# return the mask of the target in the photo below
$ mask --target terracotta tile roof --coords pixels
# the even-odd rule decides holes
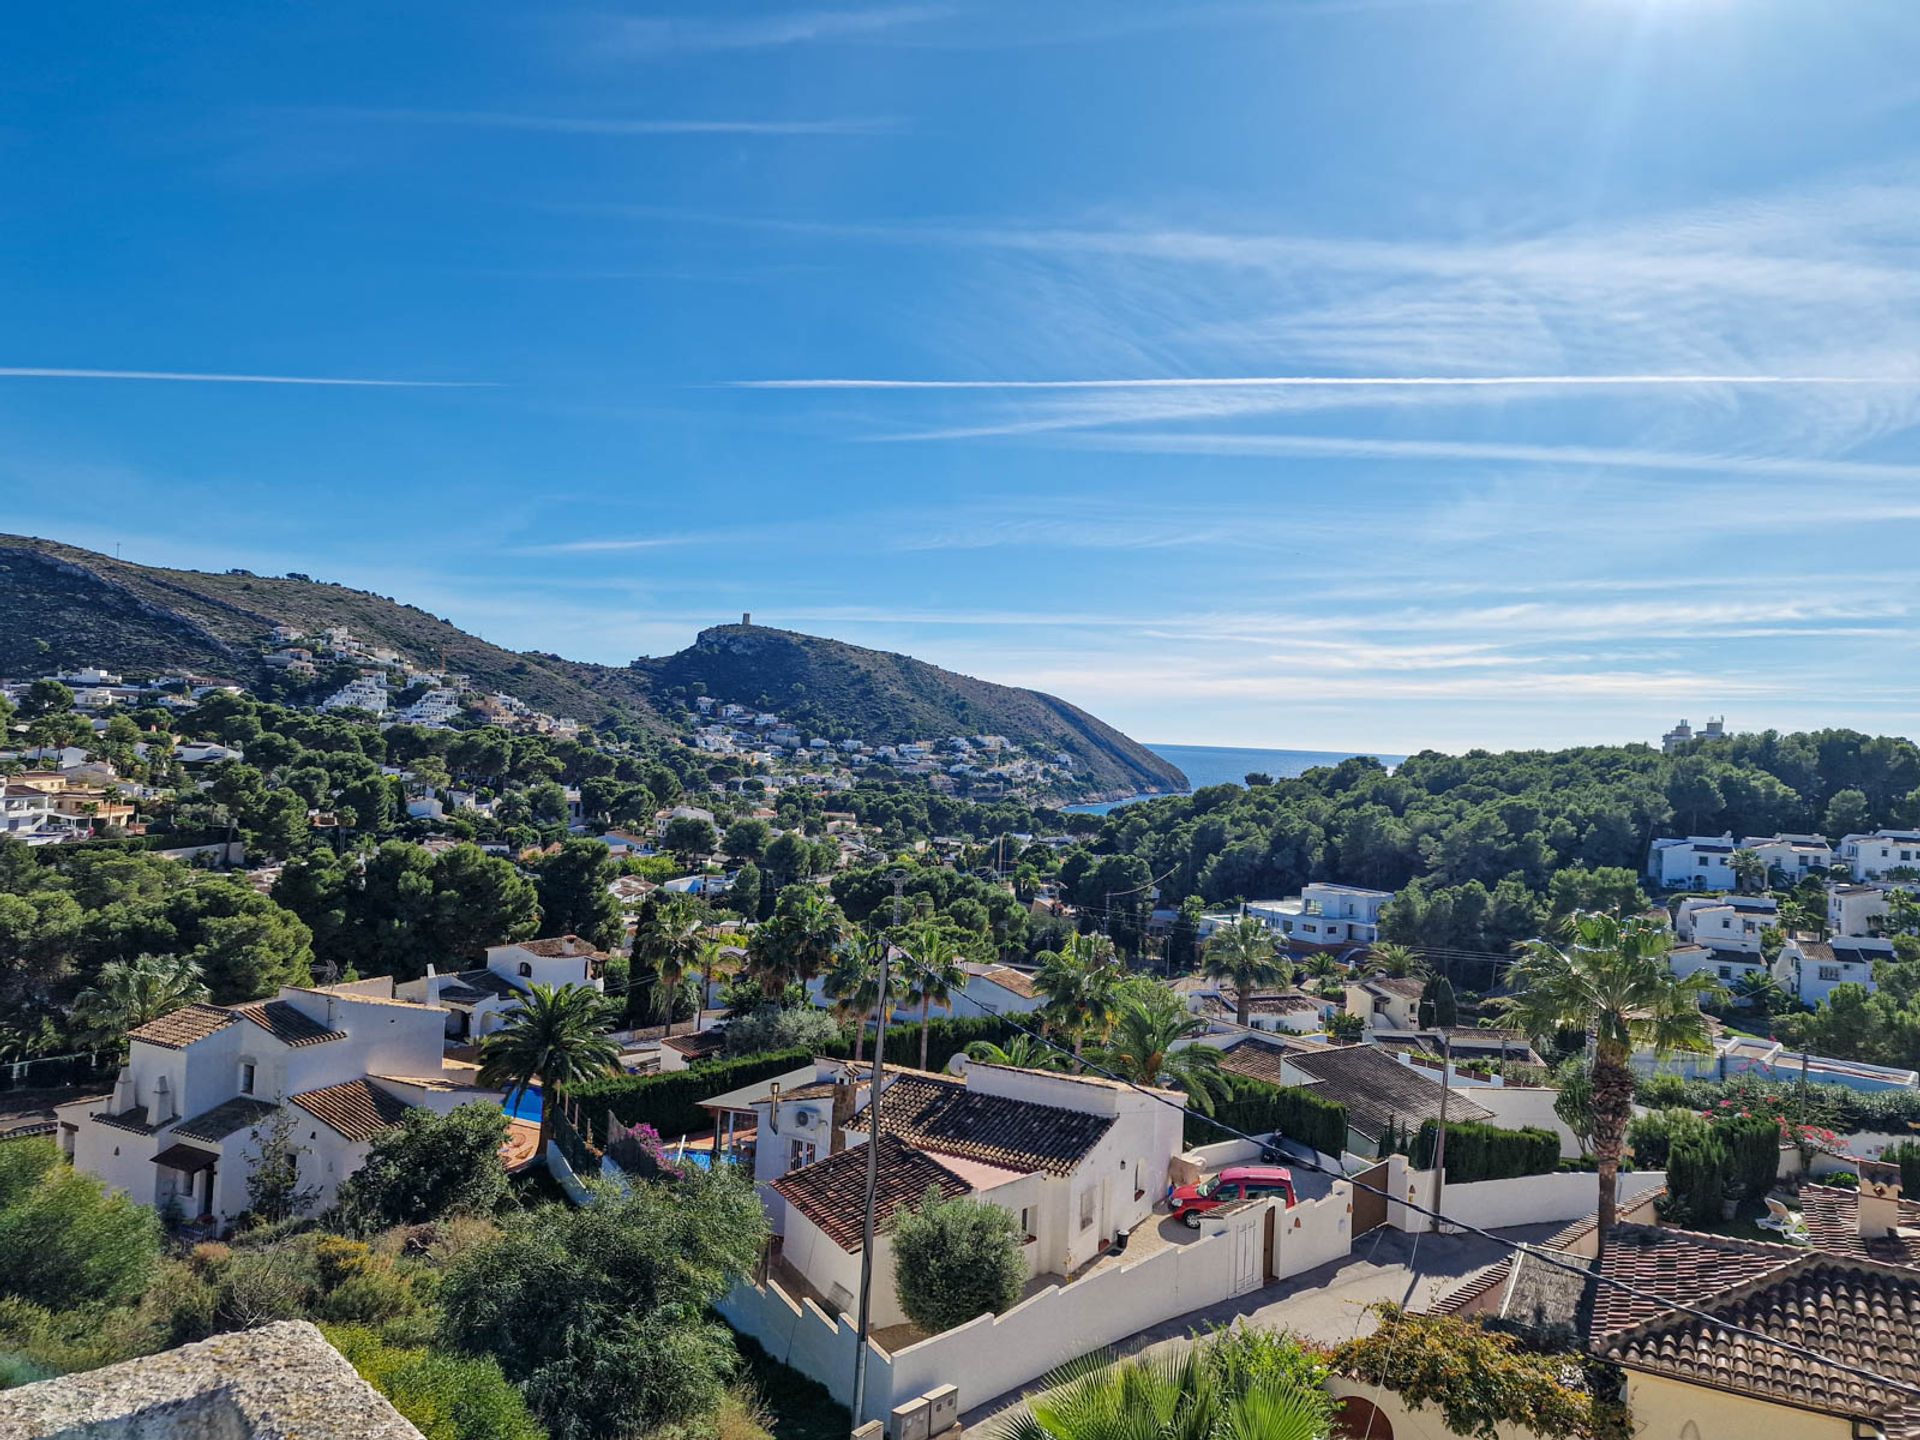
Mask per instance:
[[[973,964],[966,967],[969,972],[1021,997],[1031,999],[1038,996],[1034,975],[1005,965],[985,965]]]
[[[1698,1308],[1721,1320],[1821,1352],[1910,1386],[1920,1387],[1920,1349],[1913,1340],[1920,1327],[1920,1274],[1901,1268],[1815,1253],[1697,1304]],[[1611,1337],[1605,1355],[1626,1366],[1718,1389],[1816,1411],[1880,1421],[1889,1435],[1911,1435],[1920,1421],[1920,1404],[1911,1393],[1844,1373],[1766,1343],[1731,1334],[1711,1321],[1684,1314],[1651,1321]]]
[[[1899,1233],[1869,1240],[1858,1233],[1856,1192],[1824,1186],[1802,1185],[1799,1196],[1808,1235],[1815,1248],[1835,1254],[1879,1261],[1884,1263],[1920,1267],[1920,1234]],[[1904,1199],[1899,1202],[1899,1221],[1902,1230],[1920,1230],[1920,1202]]]
[[[236,1015],[226,1008],[205,1004],[193,1004],[139,1026],[128,1032],[128,1038],[172,1049],[182,1049],[236,1022]]]
[[[1597,1273],[1604,1279],[1616,1279],[1657,1296],[1658,1300],[1645,1300],[1604,1282],[1595,1288],[1590,1334],[1598,1339],[1669,1314],[1664,1302],[1695,1305],[1734,1286],[1774,1273],[1808,1253],[1794,1246],[1759,1243],[1663,1227],[1621,1224],[1612,1231]]]
[[[1289,1067],[1315,1078],[1310,1093],[1347,1105],[1350,1127],[1371,1138],[1378,1138],[1391,1120],[1408,1130],[1416,1129],[1424,1119],[1438,1117],[1442,1086],[1428,1073],[1397,1062],[1377,1046],[1356,1045],[1290,1055]],[[1474,1102],[1464,1088],[1456,1087],[1449,1098],[1448,1113],[1451,1121],[1492,1119],[1492,1113]]]
[[[176,1137],[217,1143],[241,1129],[250,1129],[278,1110],[278,1105],[249,1096],[240,1096],[228,1100],[176,1125],[171,1133]]]
[[[671,1048],[691,1061],[699,1061],[723,1054],[726,1049],[725,1033],[719,1028],[682,1035],[665,1037],[661,1041],[662,1047]]]
[[[1364,988],[1406,999],[1418,1000],[1424,992],[1424,982],[1410,977],[1393,977],[1381,976],[1370,978],[1362,982]]]
[[[858,1253],[861,1249],[867,1154],[865,1145],[858,1145],[774,1180],[772,1188],[816,1225],[845,1252]],[[938,1189],[943,1199],[971,1193],[973,1187],[933,1157],[884,1131],[881,1137],[876,1202],[877,1232],[897,1213],[918,1205],[930,1186]]]
[[[1283,1083],[1282,1064],[1287,1057],[1298,1054],[1305,1048],[1304,1044],[1289,1045],[1280,1041],[1248,1036],[1224,1050],[1221,1065],[1225,1070],[1278,1085]]]
[[[1525,1260],[1523,1255],[1510,1255],[1438,1298],[1427,1308],[1430,1314],[1457,1314],[1494,1287],[1506,1285],[1516,1260]],[[1536,1244],[1538,1249],[1562,1252],[1569,1250],[1575,1242],[1583,1238],[1597,1226],[1599,1216],[1595,1213],[1578,1219]]]
[[[230,1007],[232,1013],[255,1024],[289,1046],[299,1047],[348,1038],[345,1032],[332,1030],[308,1017],[288,1002],[273,1000]]]
[[[1038,1170],[1058,1176],[1070,1174],[1114,1124],[1114,1117],[1088,1114],[1032,1102],[974,1092],[962,1084],[915,1075],[899,1077],[883,1090],[880,1105],[883,1132],[896,1134],[913,1146],[1022,1171]],[[861,1111],[855,1123],[870,1130],[870,1107]]]
[[[290,1096],[291,1101],[349,1140],[371,1140],[385,1130],[401,1124],[412,1105],[362,1078]]]
[[[570,933],[562,936],[518,942],[516,947],[531,954],[545,958],[558,958],[591,956],[599,953],[596,948],[579,936]]]

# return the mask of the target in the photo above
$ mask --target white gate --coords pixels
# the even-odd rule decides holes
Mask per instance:
[[[1234,1250],[1234,1274],[1232,1296],[1242,1295],[1260,1287],[1263,1281],[1264,1206],[1247,1206],[1233,1215],[1231,1228]]]

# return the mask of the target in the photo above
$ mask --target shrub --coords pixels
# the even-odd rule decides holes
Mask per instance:
[[[330,1343],[429,1440],[543,1440],[544,1432],[530,1414],[520,1392],[504,1377],[497,1362],[489,1358],[460,1356],[423,1347],[395,1347],[364,1326],[324,1325],[323,1332]]]
[[[455,1211],[492,1212],[508,1196],[508,1181],[499,1150],[508,1135],[508,1121],[500,1108],[487,1102],[459,1106],[444,1116],[422,1108],[409,1110],[402,1125],[381,1135],[374,1143],[364,1164],[341,1187],[332,1221],[344,1229],[359,1233],[429,1222]]]
[[[21,1298],[0,1298],[0,1389],[62,1374],[90,1370],[145,1354],[168,1344],[165,1332],[133,1307],[92,1304],[72,1309],[51,1309]]]
[[[1903,1194],[1910,1197],[1920,1198],[1920,1141],[1902,1141],[1888,1146],[1882,1156],[1882,1160],[1899,1166],[1901,1173],[1901,1183]]]
[[[789,1009],[768,1005],[756,1009],[749,1015],[731,1020],[725,1028],[727,1051],[732,1057],[801,1050],[814,1054],[826,1053],[836,1047],[841,1037],[841,1025],[828,1012],[810,1007]]]
[[[1446,1182],[1463,1183],[1555,1172],[1559,1165],[1559,1139],[1555,1132],[1535,1127],[1512,1130],[1480,1122],[1466,1121],[1449,1124],[1445,1152]],[[1434,1118],[1423,1123],[1414,1144],[1411,1158],[1416,1168],[1431,1168],[1437,1146],[1438,1123]]]
[[[1754,1199],[1765,1195],[1778,1179],[1781,1143],[1780,1124],[1772,1117],[1744,1115],[1716,1124],[1714,1128],[1726,1148],[1729,1162],[1728,1191],[1732,1199]]]
[[[1718,1134],[1710,1131],[1704,1135],[1676,1140],[1671,1146],[1667,1162],[1667,1199],[1663,1212],[1664,1217],[1683,1225],[1713,1225],[1722,1219],[1730,1171],[1730,1162],[1725,1144]]]
[[[145,1289],[159,1254],[161,1230],[153,1212],[120,1195],[109,1194],[99,1181],[65,1164],[52,1141],[33,1138],[0,1143],[0,1295],[12,1294],[39,1302],[55,1296],[63,1307],[129,1301]]]
[[[1676,1106],[1637,1117],[1629,1124],[1626,1139],[1637,1166],[1647,1169],[1665,1169],[1674,1143],[1697,1141],[1708,1133],[1711,1127],[1701,1116],[1692,1110]]]
[[[1215,1103],[1213,1119],[1250,1135],[1264,1135],[1275,1131],[1324,1153],[1338,1156],[1346,1147],[1349,1124],[1345,1105],[1316,1096],[1304,1087],[1283,1086],[1231,1072],[1221,1072],[1227,1095]],[[1186,1116],[1184,1141],[1189,1145],[1203,1145],[1227,1138],[1227,1131],[1190,1111]]]
[[[985,1314],[999,1314],[1018,1302],[1028,1272],[1022,1251],[1024,1238],[1012,1213],[994,1206],[962,1197],[945,1200],[931,1187],[919,1207],[896,1218],[893,1233],[896,1293],[903,1310],[919,1328],[935,1335]]]

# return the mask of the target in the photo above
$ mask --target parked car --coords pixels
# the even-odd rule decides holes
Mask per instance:
[[[1289,1209],[1296,1204],[1296,1195],[1290,1169],[1272,1166],[1234,1166],[1194,1184],[1176,1187],[1169,1192],[1168,1203],[1171,1214],[1196,1230],[1205,1212],[1239,1199],[1281,1196]]]

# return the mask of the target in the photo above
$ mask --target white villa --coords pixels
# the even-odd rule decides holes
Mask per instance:
[[[1393,897],[1393,892],[1329,883],[1315,883],[1305,886],[1298,896],[1280,900],[1247,902],[1241,913],[1259,921],[1287,943],[1298,948],[1341,948],[1373,945],[1378,939],[1378,921],[1381,910]]]
[[[1723,945],[1717,938],[1710,943],[1683,943],[1672,947],[1667,956],[1670,971],[1677,978],[1683,978],[1705,971],[1728,989],[1747,975],[1766,972],[1768,967],[1756,942],[1751,948]]]
[[[484,967],[440,975],[430,964],[426,977],[392,986],[394,997],[443,1010],[446,1036],[474,1043],[502,1026],[505,1015],[535,983],[552,986],[585,985],[604,991],[603,954],[580,936],[568,935],[487,947]]]
[[[76,1167],[146,1205],[178,1207],[184,1217],[230,1222],[247,1207],[247,1179],[260,1152],[253,1134],[282,1109],[293,1118],[301,1185],[316,1188],[319,1207],[330,1203],[340,1183],[363,1163],[374,1139],[417,1106],[443,1113],[465,1102],[501,1100],[499,1092],[477,1088],[475,1069],[444,1060],[444,1014],[432,1008],[390,999],[391,981],[382,978],[323,988],[283,987],[276,998],[233,1006],[192,1005],[129,1031],[129,1056],[110,1094],[79,1099],[57,1106],[60,1146]]]
[[[1071,1076],[971,1063],[961,1078],[889,1066],[883,1078],[879,1212],[872,1293],[876,1327],[904,1321],[894,1293],[888,1219],[919,1204],[931,1185],[944,1196],[969,1195],[1019,1217],[1030,1274],[1070,1276],[1149,1216],[1166,1189],[1171,1161],[1183,1151],[1183,1110],[1175,1092],[1143,1093],[1097,1077]],[[723,1118],[756,1124],[754,1175],[779,1243],[778,1262],[836,1314],[850,1306],[858,1285],[870,1081],[866,1067],[821,1059],[814,1067],[704,1102]]]
[[[1893,942],[1883,939],[1851,938],[1822,942],[1789,937],[1774,963],[1773,974],[1784,989],[1808,1006],[1816,1006],[1841,984],[1861,985],[1871,992],[1875,987],[1873,973],[1875,962],[1894,959]]]
[[[1674,914],[1674,929],[1677,940],[1723,950],[1737,950],[1759,956],[1761,931],[1778,923],[1778,903],[1770,896],[1727,895],[1723,897],[1689,897],[1681,901]]]
[[[1667,889],[1730,890],[1736,885],[1731,860],[1736,846],[1730,832],[1718,837],[1655,838],[1650,848],[1647,873],[1660,887]]]
[[[1790,883],[1811,873],[1824,875],[1834,862],[1834,851],[1822,835],[1780,834],[1772,837],[1747,837],[1740,842],[1740,848],[1754,851],[1766,863],[1770,872],[1778,870]]]
[[[1920,831],[1883,829],[1869,834],[1850,834],[1842,839],[1837,854],[1838,860],[1850,866],[1857,881],[1869,881],[1884,878],[1889,872],[1904,868],[1920,870]]]
[[[1413,978],[1377,977],[1347,984],[1345,988],[1345,1008],[1347,1013],[1361,1015],[1371,1029],[1393,1031],[1411,1031],[1420,1028],[1418,1022],[1419,1001],[1424,989],[1424,982]]]
[[[1828,891],[1827,920],[1830,933],[1840,937],[1861,937],[1873,935],[1887,916],[1889,908],[1889,886],[1857,884],[1835,884]]]

